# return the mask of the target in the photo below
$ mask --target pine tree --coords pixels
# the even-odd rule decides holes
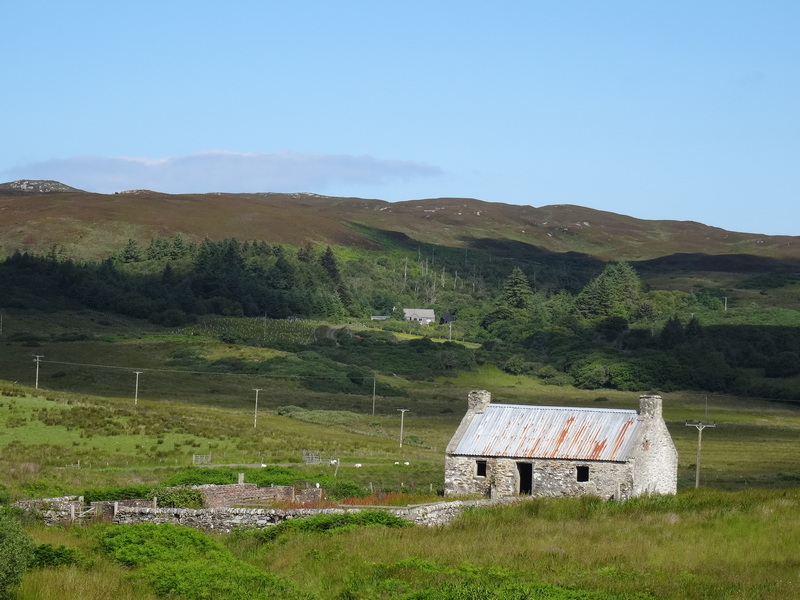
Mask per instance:
[[[672,316],[666,323],[661,331],[659,338],[661,346],[666,349],[670,349],[676,347],[684,341],[685,335],[684,328],[680,320],[677,316]]]
[[[601,274],[587,284],[575,299],[575,311],[581,317],[592,320],[610,317],[621,317],[629,321],[634,317],[642,302],[642,285],[637,273],[630,265],[624,262],[616,262],[608,264]]]
[[[125,263],[140,262],[143,258],[142,252],[138,243],[135,239],[129,238],[125,246],[118,256],[119,261]]]
[[[701,325],[699,321],[696,316],[692,316],[692,317],[685,327],[685,335],[687,339],[698,339],[703,337],[703,330]]]
[[[341,278],[338,267],[337,261],[333,252],[329,245],[319,262],[334,282],[338,284],[341,282]]]
[[[519,267],[515,267],[505,282],[502,290],[500,303],[504,308],[515,309],[528,310],[532,307],[534,295],[527,277]]]

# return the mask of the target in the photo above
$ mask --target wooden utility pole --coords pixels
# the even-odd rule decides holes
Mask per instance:
[[[716,427],[715,421],[707,423],[699,421],[686,421],[685,424],[688,427],[696,427],[698,431],[698,440],[696,460],[696,474],[695,487],[699,489],[700,475],[700,460],[701,454],[702,432],[705,427]]]
[[[405,412],[406,412],[410,409],[406,409],[402,408],[404,409],[397,409],[401,414],[400,438],[400,448],[402,448],[403,442],[404,416]]]

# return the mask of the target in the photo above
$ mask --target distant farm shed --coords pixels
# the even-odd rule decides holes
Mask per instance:
[[[435,321],[435,311],[432,309],[403,308],[405,321],[415,322],[426,325]]]
[[[662,398],[656,394],[640,396],[640,410],[558,407],[500,404],[491,404],[490,392],[478,390],[469,393],[468,410],[446,450],[445,473],[445,495],[480,494],[501,497],[520,495],[549,496],[574,496],[591,495],[620,500],[647,494],[675,494],[677,487],[677,452],[662,416]]]

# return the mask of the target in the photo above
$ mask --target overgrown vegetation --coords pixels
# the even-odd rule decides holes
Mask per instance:
[[[253,532],[254,537],[261,542],[270,542],[292,534],[342,533],[365,527],[382,527],[397,528],[410,527],[411,523],[385,511],[375,510],[367,510],[357,513],[331,514],[321,514],[301,519],[295,519],[284,521],[274,526]]]
[[[776,600],[796,597],[800,591],[794,547],[800,530],[800,497],[797,490],[725,492],[705,489],[684,491],[673,497],[641,497],[621,504],[593,498],[561,499],[535,499],[516,506],[474,510],[445,528],[395,527],[376,511],[358,524],[334,515],[286,523],[265,541],[260,533],[239,532],[215,537],[179,526],[150,524],[32,532],[36,536],[47,536],[53,547],[86,548],[78,553],[95,564],[90,569],[73,565],[45,566],[27,572],[19,589],[21,598],[32,598],[25,590],[38,589],[37,582],[54,581],[49,574],[57,571],[68,586],[88,583],[97,568],[108,588],[112,581],[136,583],[136,594],[125,598],[171,597],[198,598],[283,597],[322,600],[348,598],[457,599],[466,598],[576,600],[643,600],[661,598],[720,600],[737,597]],[[42,591],[41,600],[57,599],[53,592]],[[100,598],[87,586],[83,598]]]
[[[15,514],[10,510],[0,508],[0,599],[6,600],[13,597],[13,588],[18,584],[27,568],[34,562],[34,551],[35,547],[29,536],[24,532]]]
[[[225,546],[205,534],[189,528],[164,524],[142,524],[136,525],[109,527],[101,532],[98,539],[99,549],[121,564],[134,569],[134,576],[151,587],[159,597],[180,597],[189,600],[215,598],[224,598],[248,600],[256,597],[298,599],[307,597],[286,580],[266,572],[235,558]]]

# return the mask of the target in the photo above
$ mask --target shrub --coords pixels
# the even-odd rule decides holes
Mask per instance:
[[[162,487],[151,490],[149,495],[157,497],[158,506],[165,507],[202,508],[204,505],[204,498],[201,491],[185,486],[179,486],[177,487]]]
[[[336,514],[319,514],[308,518],[287,520],[279,524],[259,531],[256,535],[261,541],[272,541],[282,534],[293,533],[302,533],[313,534],[349,531],[356,528],[379,526],[394,528],[410,527],[414,525],[386,511],[374,510],[369,510],[360,512]]]
[[[19,523],[8,510],[2,510],[0,514],[0,599],[11,598],[11,588],[18,583],[33,560],[34,544],[28,536],[22,529]]]
[[[223,559],[229,555],[227,549],[220,543],[199,531],[186,527],[167,524],[144,523],[131,525],[109,527],[100,534],[99,543],[101,551],[123,564],[130,567],[144,566],[159,561],[186,561],[200,558]]]
[[[179,597],[188,600],[202,600],[218,598],[228,600],[250,600],[254,598],[276,598],[289,599],[302,597],[290,584],[249,564],[232,559],[225,561],[200,560],[183,562],[157,562],[143,569],[139,576],[150,585],[158,596],[169,598]]]
[[[147,523],[141,524],[110,527],[102,532],[99,539],[100,549],[112,558],[129,567],[139,568],[135,575],[149,584],[159,597],[179,597],[188,600],[218,598],[233,600],[248,600],[252,598],[284,598],[288,600],[303,597],[288,583],[251,565],[237,561],[226,547],[202,532],[183,526]]]
[[[34,548],[31,566],[35,568],[56,567],[74,565],[81,566],[87,563],[86,559],[80,551],[74,548],[69,548],[63,545],[56,547],[50,544],[40,544]]]
[[[179,472],[164,480],[160,483],[163,487],[176,486],[185,486],[211,484],[232,484],[237,482],[237,474],[234,469],[227,467],[204,469],[193,467]]]
[[[366,490],[358,484],[353,482],[341,480],[337,480],[330,486],[326,486],[326,489],[329,499],[336,500],[340,500],[346,498],[362,497],[366,495]]]
[[[145,499],[152,498],[152,486],[128,486],[126,487],[108,487],[85,490],[82,495],[87,503],[105,501],[114,501],[130,499]]]

